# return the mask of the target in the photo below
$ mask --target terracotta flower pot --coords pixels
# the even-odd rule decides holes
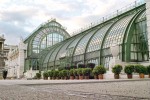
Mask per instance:
[[[56,77],[56,80],[60,79],[58,78],[60,77]]]
[[[79,80],[83,80],[83,75],[79,75]]]
[[[48,77],[45,77],[44,80],[48,80]]]
[[[70,76],[70,80],[74,80],[74,76]]]
[[[94,75],[94,79],[98,79],[98,76],[96,75]]]
[[[64,77],[61,77],[61,80],[64,80]]]
[[[103,79],[103,74],[99,74],[98,77],[99,79]]]
[[[142,73],[140,74],[139,75],[140,78],[144,78],[146,76]]]
[[[64,80],[67,80],[67,77],[64,77]]]
[[[114,74],[114,79],[119,79],[119,74]]]
[[[89,76],[84,76],[84,79],[89,79]]]
[[[79,77],[80,76],[75,76],[75,80],[76,78],[78,81]]]
[[[132,74],[127,74],[127,78],[130,79],[132,79],[133,74],[132,76]]]

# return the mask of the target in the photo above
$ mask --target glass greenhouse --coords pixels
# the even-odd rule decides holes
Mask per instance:
[[[149,60],[148,39],[147,33],[146,14],[146,8],[145,3],[143,3],[139,4],[133,5],[133,7],[123,12],[124,11],[117,11],[117,15],[110,18],[103,18],[103,20],[97,24],[96,24],[81,32],[73,36],[70,36],[63,26],[59,24],[56,20],[52,20],[42,25],[36,30],[28,37],[25,39],[24,43],[28,44],[27,51],[27,57],[25,60],[25,69],[28,70],[32,67],[33,70],[49,70],[55,68],[55,69],[59,67],[71,66],[81,64],[94,63],[97,65],[104,65],[107,69],[109,66],[109,62],[112,58],[113,57],[110,51],[110,47],[116,43],[119,47],[119,51],[118,58],[123,62],[142,62],[147,61]]]

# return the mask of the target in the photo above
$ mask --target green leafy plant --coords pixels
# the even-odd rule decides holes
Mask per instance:
[[[82,68],[82,73],[87,76],[90,75],[91,71],[92,71],[91,68],[84,68],[83,70]]]
[[[36,78],[39,79],[41,78],[41,73],[36,73]]]
[[[69,72],[70,77],[71,76],[74,76],[74,69],[71,69]]]
[[[64,77],[67,77],[68,76],[68,72],[70,71],[66,70],[62,70],[62,73]]]
[[[73,73],[75,77],[76,76],[78,75],[77,72],[78,69],[73,69]]]
[[[78,64],[78,68],[85,68],[85,64]]]
[[[147,67],[147,73],[150,74],[150,65],[148,66]]]
[[[83,75],[83,68],[78,68],[77,71],[78,76],[79,75]]]
[[[112,68],[112,72],[115,74],[120,74],[122,69],[122,66],[120,65],[116,65]]]
[[[49,77],[53,77],[53,70],[49,70],[48,73]]]
[[[99,74],[98,71],[99,70],[93,69],[92,72],[93,75],[97,76]]]
[[[65,69],[65,67],[58,67],[58,70],[61,71]]]
[[[92,68],[92,70],[95,66],[95,63],[87,63],[86,66],[88,68]]]
[[[141,65],[135,65],[135,72],[139,73],[140,74],[146,74],[147,71],[145,66]]]
[[[49,76],[47,71],[46,70],[43,74],[44,79],[47,79],[48,77]]]
[[[58,70],[54,70],[53,73],[53,77],[59,77],[59,71]]]
[[[124,69],[124,72],[127,74],[132,74],[134,71],[134,65],[126,65]]]
[[[107,73],[106,72],[106,68],[101,65],[97,66],[93,69],[96,70],[98,75],[101,74]]]
[[[63,74],[63,72],[61,71],[59,71],[59,77],[64,77]]]

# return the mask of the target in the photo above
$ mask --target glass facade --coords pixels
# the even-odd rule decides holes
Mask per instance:
[[[147,61],[149,57],[148,53],[149,53],[148,47],[147,30],[145,11],[145,5],[143,5],[124,13],[123,14],[113,18],[98,25],[90,28],[74,36],[70,37],[66,34],[65,36],[64,33],[67,32],[62,29],[60,32],[60,28],[59,24],[54,25],[56,24],[54,22],[50,23],[46,28],[38,30],[36,33],[39,33],[35,35],[31,42],[32,46],[31,46],[34,53],[39,53],[39,59],[40,69],[43,70],[47,70],[60,67],[64,67],[68,66],[81,64],[94,63],[97,65],[103,65],[107,68],[109,67],[109,63],[110,61],[113,57],[111,53],[110,47],[114,45],[115,44],[119,46],[119,50],[118,57],[122,62],[124,57],[128,57],[126,56],[127,54],[129,58],[128,62],[134,62]],[[125,51],[129,51],[128,53]]]
[[[135,22],[135,28],[133,32],[131,43],[131,47],[130,52],[131,53],[130,56],[130,60],[133,61],[148,61],[149,57],[148,42],[147,32],[146,17],[145,12],[143,12],[137,19]]]

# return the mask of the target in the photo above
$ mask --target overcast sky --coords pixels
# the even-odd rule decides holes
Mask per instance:
[[[52,18],[56,18],[56,22],[57,21],[64,26],[67,27],[67,31],[70,33],[91,23],[103,17],[105,17],[105,15],[109,14],[130,4],[134,2],[136,0],[0,0],[0,34],[4,34],[5,36],[6,42],[4,43],[11,44],[18,44],[20,36],[24,37],[25,38],[36,28],[41,24]]]

